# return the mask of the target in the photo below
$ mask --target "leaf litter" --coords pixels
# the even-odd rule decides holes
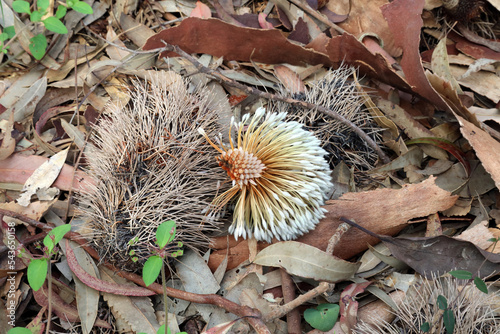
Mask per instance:
[[[184,331],[198,326],[196,315],[206,327],[205,332],[250,331],[249,324],[257,333],[314,332],[300,315],[324,302],[340,304],[341,316],[333,331],[351,333],[376,308],[378,318],[391,322],[392,311],[380,305],[405,305],[414,298],[411,291],[421,282],[438,291],[437,277],[454,269],[467,270],[495,286],[499,269],[498,246],[490,239],[498,233],[499,164],[499,93],[498,2],[482,1],[464,12],[423,1],[353,1],[349,7],[344,1],[309,4],[296,1],[253,2],[117,2],[113,9],[98,1],[93,3],[94,15],[69,14],[62,20],[70,32],[57,38],[50,34],[51,48],[35,69],[28,45],[33,34],[28,17],[19,15],[3,4],[6,22],[21,32],[10,41],[3,57],[0,90],[0,173],[2,232],[15,225],[17,245],[35,257],[41,253],[36,244],[49,225],[70,222],[75,230],[90,238],[88,217],[75,214],[75,195],[100,183],[84,170],[96,144],[90,136],[101,119],[108,120],[106,105],[126,105],[130,98],[125,88],[137,77],[144,79],[153,71],[172,71],[191,79],[187,93],[192,94],[196,85],[208,84],[221,104],[218,116],[225,127],[233,115],[237,120],[253,110],[280,101],[282,110],[303,112],[304,127],[333,143],[327,150],[344,158],[330,165],[335,189],[332,199],[323,206],[327,213],[314,230],[292,242],[255,243],[225,235],[211,236],[211,250],[204,258],[191,251],[171,263],[173,270],[168,292],[182,299],[171,298],[176,321]],[[62,247],[74,276],[72,281],[51,280],[54,318],[49,323],[72,332],[98,333],[97,327],[154,333],[165,317],[157,309],[162,298],[119,296],[113,292],[131,293],[136,289],[150,295],[161,291],[156,283],[149,289],[129,287],[131,281],[141,285],[140,272],[130,273],[118,268],[105,272],[103,259],[72,231],[71,236],[81,246]],[[319,86],[340,65],[356,68],[347,79],[362,98],[354,112],[372,117],[373,123],[355,124],[374,137],[390,159],[386,163],[376,157],[362,166],[355,162],[363,148],[357,135],[345,135],[333,142],[339,131],[328,130],[329,116],[313,117],[307,108],[330,105],[320,100],[329,94],[304,99],[313,87],[331,94],[332,87]],[[35,299],[38,316],[17,308],[22,321],[39,327],[48,303],[47,286],[30,296],[22,275],[16,275],[16,307]],[[284,301],[283,272],[294,280],[293,295]],[[353,228],[343,231],[342,216],[375,233],[370,235]],[[1,282],[7,282],[8,251],[1,251]],[[53,270],[61,277],[64,258],[56,257]],[[152,50],[165,47],[164,41],[181,49],[165,49],[158,55]],[[8,235],[3,233],[1,249],[7,249]],[[293,308],[299,312],[299,320],[290,320]],[[80,329],[67,324],[83,320]],[[16,264],[17,272],[22,274],[26,266]],[[47,193],[39,190],[51,187],[59,190]],[[228,205],[221,217],[233,210]],[[460,281],[455,289],[465,289]]]

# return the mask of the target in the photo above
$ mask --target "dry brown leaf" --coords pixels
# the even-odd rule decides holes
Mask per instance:
[[[402,48],[403,55],[400,63],[405,75],[406,79],[416,93],[435,104],[438,107],[443,110],[452,111],[446,103],[430,84],[426,77],[419,52],[420,36],[421,28],[423,23],[421,15],[425,1],[403,0],[398,0],[387,5],[382,8],[382,12],[388,23],[391,30],[394,35],[396,45]]]
[[[466,230],[459,235],[453,238],[460,240],[468,241],[472,243],[478,247],[482,249],[487,249],[494,243],[488,240],[494,237],[493,233],[488,229],[488,221],[484,221]]]
[[[461,126],[461,131],[463,135],[469,142],[474,149],[478,158],[482,163],[484,168],[491,176],[494,181],[497,188],[500,189],[500,143],[483,130],[459,116],[457,114],[457,118]]]
[[[15,151],[16,141],[12,136],[12,132],[14,128],[14,111],[13,109],[10,113],[9,120],[0,120],[0,131],[4,134],[2,140],[0,148],[0,161],[5,159],[11,155]]]
[[[49,159],[41,156],[26,156],[19,154],[13,154],[8,158],[0,162],[0,183],[11,183],[24,184],[26,181],[38,167]],[[79,191],[83,190],[85,185],[83,181],[93,183],[93,181],[88,175],[81,171],[77,171],[75,172],[73,167],[65,164],[56,180],[53,184],[53,186],[66,191],[72,189],[75,191]]]
[[[350,2],[350,9],[348,18],[344,22],[338,23],[338,26],[357,37],[359,37],[365,34],[375,35],[383,41],[384,48],[391,56],[396,57],[400,56],[403,50],[395,43],[393,35],[389,29],[386,21],[383,16],[380,7],[389,3],[387,0],[377,0],[373,1],[355,0]],[[337,1],[331,1],[329,3],[334,3]]]
[[[184,51],[188,53],[204,53],[230,60],[263,62],[269,64],[286,63],[294,65],[313,64],[311,65],[322,64],[328,66],[332,65],[327,56],[325,55],[289,42],[285,37],[283,33],[275,29],[263,29],[245,28],[229,24],[217,19],[185,18],[179,26],[163,30],[149,39],[144,46],[143,50],[149,50],[164,47],[162,40],[170,44],[177,45]],[[176,55],[173,53],[164,53],[159,57],[166,57]]]

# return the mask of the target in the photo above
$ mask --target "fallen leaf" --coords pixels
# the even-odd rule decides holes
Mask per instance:
[[[192,11],[190,15],[190,17],[202,18],[203,19],[209,18],[213,15],[211,15],[211,11],[209,7],[200,1],[197,1],[196,4],[195,8]]]
[[[463,135],[469,142],[474,149],[485,170],[490,174],[494,181],[497,188],[500,189],[500,143],[483,130],[459,116],[456,116],[461,126],[461,131]]]
[[[134,332],[156,333],[160,326],[157,320],[151,299],[145,296],[140,297],[138,296],[134,297],[109,293],[105,292],[103,295],[103,299],[107,302],[112,311],[114,316],[128,324]],[[124,289],[130,288],[135,289],[137,288],[129,284],[131,283],[101,265],[100,269],[100,274],[105,283],[117,286],[121,286]]]
[[[0,161],[0,183],[8,183],[25,184],[29,177],[43,164],[48,161],[48,158],[33,155],[31,156],[27,156],[19,154],[13,154],[7,159]],[[88,175],[82,171],[76,171],[75,173],[74,167],[65,164],[62,168],[56,180],[52,185],[59,189],[67,191],[71,189],[75,191],[81,191],[88,188],[90,185],[94,184],[94,180]]]
[[[40,189],[48,189],[54,182],[57,178],[65,162],[69,149],[69,148],[54,155],[47,161],[38,167],[26,181],[22,190],[23,192],[17,200],[18,203],[23,206],[28,206],[32,195],[36,193]]]
[[[73,251],[69,246],[69,242],[70,241],[66,240],[66,255],[68,264],[72,271],[83,283],[92,288],[98,291],[106,292],[112,294],[128,296],[150,296],[156,293],[143,287],[133,286],[127,285],[127,286],[114,283],[108,280],[107,281],[99,279],[89,274],[79,265],[77,260]]]
[[[286,241],[273,244],[258,253],[253,263],[265,266],[280,267],[284,268],[290,274],[302,277],[309,278],[319,281],[324,281],[333,283],[346,280],[353,276],[359,267],[361,263],[351,263],[335,257],[319,249],[309,245],[294,241]]]
[[[260,62],[269,64],[286,63],[294,65],[313,64],[324,64],[330,67],[331,63],[326,55],[314,51],[289,42],[281,32],[275,29],[266,30],[240,27],[226,23],[217,19],[185,18],[179,26],[163,30],[149,39],[144,46],[143,50],[149,50],[164,47],[162,40],[170,44],[177,45],[184,51],[188,53],[204,53],[222,57],[226,60],[251,61]],[[159,58],[173,56],[173,53],[163,53]]]
[[[482,278],[500,273],[500,255],[487,252],[479,248],[470,242],[459,240],[445,236],[429,237],[395,238],[382,235],[378,235],[354,223],[348,219],[341,218],[341,220],[367,233],[380,239],[391,251],[393,256],[407,264],[418,273],[431,280],[436,275],[441,275],[447,273],[452,270],[466,270]]]
[[[372,282],[367,282],[359,283],[355,283],[351,284],[345,288],[342,292],[340,296],[340,324],[343,331],[350,334],[354,328],[357,322],[358,305],[359,305],[355,298],[358,294],[362,293]]]

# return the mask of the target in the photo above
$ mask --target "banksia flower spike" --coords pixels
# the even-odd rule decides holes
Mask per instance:
[[[326,151],[320,147],[320,141],[311,133],[303,129],[299,123],[293,121],[285,122],[286,113],[266,113],[264,108],[259,108],[253,116],[245,115],[240,123],[232,122],[237,129],[237,143],[229,140],[230,148],[214,144],[202,128],[198,130],[221,155],[217,159],[219,166],[226,171],[233,184],[232,188],[216,197],[212,203],[214,210],[218,210],[234,199],[235,205],[232,224],[228,230],[236,237],[252,237],[270,242],[273,237],[279,240],[291,240],[313,229],[326,210],[321,208],[332,186],[328,164],[325,159]]]

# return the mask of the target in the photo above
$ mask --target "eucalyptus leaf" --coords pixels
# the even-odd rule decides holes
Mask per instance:
[[[288,241],[270,245],[257,254],[254,262],[261,265],[285,268],[288,273],[299,276],[313,279],[319,281],[325,281],[334,283],[348,279],[354,275],[361,263],[352,263],[333,256],[319,249],[309,245],[294,241]]]

